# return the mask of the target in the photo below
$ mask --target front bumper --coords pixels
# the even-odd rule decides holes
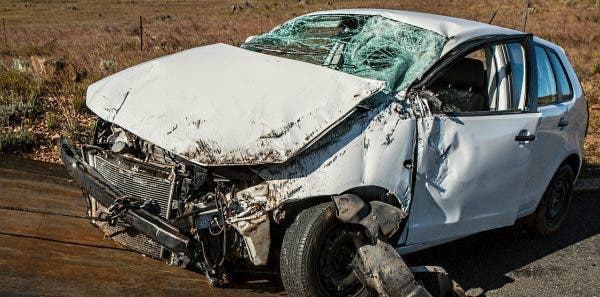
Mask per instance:
[[[127,196],[110,183],[85,161],[66,140],[61,139],[61,158],[71,176],[81,188],[84,193],[93,197],[101,204],[107,207],[113,204],[117,198]],[[147,236],[170,251],[189,254],[190,239],[186,236],[180,233],[178,229],[161,218],[154,215],[144,210],[133,210],[129,209],[121,219],[142,234]]]

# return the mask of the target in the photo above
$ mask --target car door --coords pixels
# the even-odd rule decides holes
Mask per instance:
[[[405,245],[441,242],[489,229],[513,224],[516,218],[520,197],[524,190],[537,127],[542,116],[528,105],[527,79],[529,71],[526,62],[531,41],[529,36],[514,40],[496,40],[491,43],[477,45],[467,50],[462,50],[464,54],[443,66],[419,94],[431,112],[419,120],[416,171],[414,193],[410,210]],[[520,59],[509,53],[510,46],[520,49]]]
[[[574,105],[574,95],[573,88],[558,54],[552,50],[536,43],[534,49],[536,64],[537,83],[532,85],[536,92],[537,102],[537,110],[541,113],[542,117],[538,130],[535,146],[535,153],[532,157],[532,163],[536,165],[531,167],[527,177],[528,191],[524,192],[519,203],[519,215],[526,215],[534,211],[554,173],[567,155],[570,149],[568,139],[569,135],[577,135],[572,129],[578,119],[569,116],[568,112]]]

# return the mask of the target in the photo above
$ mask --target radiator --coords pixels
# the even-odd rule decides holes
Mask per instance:
[[[126,158],[112,158],[108,156],[101,156],[97,154],[88,155],[91,165],[109,182],[115,186],[125,194],[145,199],[153,199],[159,207],[159,211],[158,215],[164,218],[168,218],[175,189],[175,180],[172,167],[153,165]],[[110,226],[104,222],[97,222],[97,224],[104,232],[107,236],[118,243],[148,256],[155,258],[162,258],[164,251],[162,247],[146,236],[125,225]],[[105,212],[108,205],[104,207],[92,201],[93,204],[92,211],[96,216],[99,212]]]

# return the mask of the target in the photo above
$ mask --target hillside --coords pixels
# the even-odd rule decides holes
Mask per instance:
[[[58,161],[57,139],[62,134],[77,142],[87,142],[93,128],[94,118],[84,105],[84,91],[89,84],[107,75],[149,59],[190,48],[219,42],[237,45],[248,36],[259,34],[292,17],[317,10],[358,7],[370,7],[421,11],[447,15],[487,22],[500,1],[455,0],[435,1],[354,1],[273,0],[257,1],[181,0],[163,1],[136,0],[120,1],[26,1],[4,0],[0,5],[0,63],[0,153],[14,154],[30,158],[54,162]],[[581,80],[590,104],[591,117],[589,133],[586,143],[585,175],[600,175],[600,5],[598,0],[574,0],[548,1],[530,1],[527,31],[561,45],[566,50]],[[524,1],[512,1],[507,0],[498,12],[494,24],[517,29],[521,28]],[[140,34],[144,40],[140,49]],[[140,31],[140,16],[143,25]]]

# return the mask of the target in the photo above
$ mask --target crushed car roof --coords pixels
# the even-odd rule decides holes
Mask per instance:
[[[308,14],[308,15],[329,14],[354,14],[377,15],[404,23],[436,32],[449,39],[445,46],[442,55],[446,53],[458,45],[467,40],[478,37],[488,35],[506,35],[523,34],[523,32],[479,22],[463,19],[433,14],[417,12],[396,10],[372,9],[342,9],[323,11]]]

